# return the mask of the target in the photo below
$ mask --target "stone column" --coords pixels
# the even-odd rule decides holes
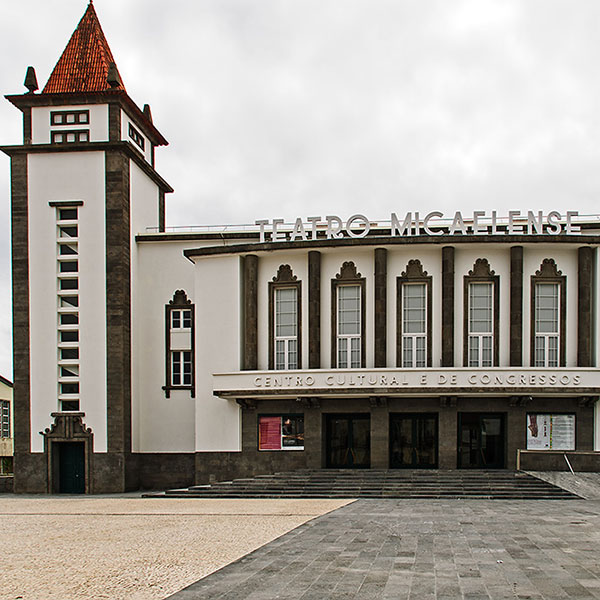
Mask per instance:
[[[442,248],[442,354],[441,367],[454,367],[454,264],[455,248],[446,246]]]
[[[438,465],[440,469],[457,469],[457,443],[458,437],[457,424],[457,409],[455,397],[444,397],[440,399],[440,406],[438,426]]]
[[[374,256],[374,291],[375,303],[374,354],[374,367],[387,367],[387,250],[383,248],[376,248]]]
[[[257,305],[258,299],[258,257],[255,255],[247,255],[244,260],[243,267],[244,297],[244,325],[243,370],[256,370],[258,367],[258,328],[257,317],[258,309]]]
[[[305,401],[306,406],[304,412],[305,449],[306,459],[306,467],[312,469],[319,469],[324,466],[323,459],[323,447],[324,443],[323,426],[323,420],[319,402],[317,398],[312,398]]]
[[[386,398],[370,397],[371,407],[371,462],[371,468],[376,469],[385,469],[389,468],[389,411]]]
[[[509,343],[510,353],[510,366],[522,366],[523,322],[523,247],[519,246],[511,247],[510,254],[511,265],[510,278],[510,339]]]
[[[594,249],[588,246],[578,248],[578,305],[577,364],[580,367],[592,367],[593,345],[593,315],[592,311],[593,291],[593,277]]]
[[[321,275],[321,253],[317,251],[309,251],[308,256],[308,313],[309,369],[319,369],[321,365],[320,347],[321,343],[320,334],[320,315],[321,295],[320,291]]]

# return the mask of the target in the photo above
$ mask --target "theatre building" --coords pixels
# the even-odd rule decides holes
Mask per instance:
[[[406,206],[391,215],[305,216],[287,224],[273,215],[249,227],[170,229],[165,225],[165,197],[173,190],[157,171],[155,149],[167,143],[154,124],[148,105],[141,109],[128,95],[91,3],[41,93],[32,70],[27,73],[28,93],[6,97],[24,116],[23,144],[1,147],[11,158],[13,247],[15,492],[103,492],[187,485],[254,474],[307,468],[382,469],[470,469],[563,468],[565,454],[576,469],[595,469],[600,438],[598,417],[599,267],[600,219],[569,212],[518,210],[418,214]]]

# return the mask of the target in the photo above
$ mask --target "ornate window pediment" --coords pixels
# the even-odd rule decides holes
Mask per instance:
[[[354,281],[363,279],[361,275],[357,270],[355,263],[352,261],[348,261],[343,263],[339,273],[336,276],[336,280],[341,281]]]
[[[273,277],[272,281],[275,283],[291,283],[297,281],[297,276],[293,274],[292,267],[288,264],[282,264],[278,269],[277,275]]]

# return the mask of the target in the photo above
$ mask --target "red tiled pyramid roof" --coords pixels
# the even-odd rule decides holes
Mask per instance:
[[[107,76],[110,64],[115,62],[111,51],[103,32],[91,0],[86,11],[74,32],[48,80],[42,94],[55,93],[71,93],[104,91],[108,89],[126,91],[122,83],[112,89],[107,82]]]

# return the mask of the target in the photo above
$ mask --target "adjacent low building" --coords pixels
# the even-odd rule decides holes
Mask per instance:
[[[13,456],[14,446],[13,433],[14,429],[13,420],[13,383],[0,375],[0,476],[12,475],[13,471]]]
[[[420,214],[402,210],[374,223],[367,215],[300,217],[288,225],[280,219],[259,219],[254,226],[168,231],[165,224],[165,195],[173,190],[156,171],[155,148],[168,143],[154,125],[148,105],[141,110],[128,95],[91,3],[42,92],[36,93],[35,73],[28,73],[29,93],[7,97],[24,115],[24,143],[1,148],[11,157],[12,186],[16,492],[110,492],[143,487],[168,487],[266,472],[308,468],[385,468],[514,469],[521,463],[556,468],[566,454],[582,468],[594,468],[599,442],[598,303],[600,220],[570,211],[487,211]]]

